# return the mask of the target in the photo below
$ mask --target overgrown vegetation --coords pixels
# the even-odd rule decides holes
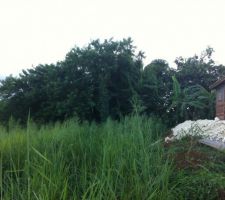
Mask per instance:
[[[52,65],[40,65],[32,69],[23,70],[18,77],[7,76],[0,84],[0,149],[0,198],[6,200],[15,200],[96,199],[180,199],[223,199],[225,195],[225,167],[223,163],[225,159],[225,152],[218,152],[198,144],[194,138],[187,138],[172,144],[164,144],[164,136],[170,126],[188,119],[214,118],[214,110],[215,94],[209,91],[209,86],[215,81],[225,74],[225,67],[221,65],[216,65],[212,59],[213,49],[209,47],[199,56],[195,56],[185,59],[180,57],[175,60],[177,68],[171,68],[165,60],[157,59],[144,67],[143,63],[144,55],[142,51],[137,53],[132,41],[129,37],[121,41],[107,40],[103,42],[96,40],[83,48],[75,47],[66,56],[65,60]]]
[[[173,146],[163,146],[162,139],[163,134],[166,130],[164,125],[158,120],[135,116],[131,117],[127,117],[119,123],[108,119],[104,124],[98,125],[95,122],[90,125],[87,123],[80,124],[75,120],[71,120],[63,123],[50,126],[43,126],[38,130],[34,124],[28,124],[27,130],[19,128],[18,126],[13,126],[8,134],[3,128],[1,129],[0,152],[1,157],[0,176],[0,183],[1,199],[8,200],[15,199],[19,200],[32,199],[52,200],[59,199],[158,199],[214,199],[219,198],[220,193],[225,187],[225,181],[224,166],[222,163],[225,158],[225,154],[212,151],[205,147],[196,145],[193,141],[185,140],[178,144],[174,143]],[[202,153],[195,153],[192,153],[197,151]],[[207,155],[207,158],[201,155]],[[186,157],[181,156],[187,154]]]
[[[187,59],[180,57],[175,60],[178,69],[171,68],[165,60],[157,59],[144,67],[143,63],[144,55],[142,51],[136,53],[136,48],[133,44],[132,40],[129,38],[121,41],[107,40],[103,42],[99,40],[92,41],[90,44],[83,48],[75,47],[67,54],[65,60],[52,65],[40,65],[32,69],[23,70],[18,78],[10,76],[1,81],[0,92],[0,121],[7,123],[11,116],[25,124],[29,110],[32,119],[39,123],[43,123],[61,121],[74,117],[78,117],[80,121],[90,121],[103,122],[109,117],[113,119],[118,119],[133,112],[132,99],[136,98],[143,108],[142,113],[149,116],[157,116],[161,118],[170,126],[185,119],[206,118],[210,118],[214,117],[214,99],[208,88],[212,83],[225,74],[225,67],[221,65],[216,65],[211,57],[214,49],[208,48],[199,56],[194,56]],[[173,90],[173,85],[172,76],[176,77],[180,85],[180,91]],[[178,91],[179,99],[175,98]],[[209,113],[207,110],[210,107],[212,109]],[[194,98],[199,95],[201,98]]]

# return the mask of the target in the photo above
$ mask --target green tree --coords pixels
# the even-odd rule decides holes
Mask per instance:
[[[131,100],[133,96],[137,94],[140,86],[143,53],[141,52],[136,55],[132,40],[129,38],[121,41],[115,41],[112,39],[103,41],[95,40],[83,48],[75,47],[67,54],[65,60],[51,65],[40,65],[32,69],[23,70],[18,78],[9,77],[2,81],[0,88],[2,117],[6,121],[11,115],[17,119],[21,119],[26,120],[29,110],[34,121],[45,122],[63,120],[77,115],[81,121],[87,120],[90,121],[94,120],[100,122],[104,121],[109,117],[117,119],[121,116],[128,114],[132,112],[132,105]]]
[[[216,65],[213,59],[212,60],[212,55],[214,51],[211,47],[209,47],[204,51],[202,52],[200,56],[195,55],[192,57],[186,59],[182,57],[176,58],[175,62],[177,66],[176,76],[182,88],[184,88],[193,85],[200,85],[207,89],[208,90],[210,85],[220,78],[224,76],[225,74],[225,67],[222,65]]]
[[[199,85],[195,85],[187,87],[183,89],[181,89],[180,85],[175,76],[172,77],[173,83],[173,90],[172,103],[168,110],[168,112],[172,113],[174,117],[173,118],[176,124],[185,120],[194,120],[202,118],[213,118],[214,114],[214,110],[215,94],[213,93],[208,92],[206,89]]]
[[[172,81],[171,76],[173,75],[174,71],[175,70],[171,69],[166,61],[160,59],[152,61],[149,65],[147,65],[144,69],[144,70],[142,74],[142,86],[140,94],[141,94],[141,98],[144,103],[145,108],[145,112],[149,115],[154,115],[162,117],[166,112],[170,103],[170,99],[172,88]]]

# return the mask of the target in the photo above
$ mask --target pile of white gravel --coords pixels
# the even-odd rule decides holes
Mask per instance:
[[[222,142],[225,143],[225,120],[220,120],[217,118],[214,119],[216,120],[203,120],[191,121],[189,120],[182,123],[178,125],[171,129],[172,131],[172,135],[171,137],[167,137],[165,138],[165,142],[173,141],[174,140],[178,140],[186,136],[199,136],[204,139],[208,139],[214,141]]]

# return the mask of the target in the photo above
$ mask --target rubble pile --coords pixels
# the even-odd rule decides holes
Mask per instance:
[[[174,141],[174,140],[178,140],[186,136],[198,136],[204,139],[208,139],[214,141],[222,142],[225,143],[225,120],[220,120],[217,118],[214,119],[216,120],[201,120],[193,121],[189,120],[182,123],[178,125],[171,129],[172,130],[172,134],[170,137],[166,137],[165,140],[165,142]]]

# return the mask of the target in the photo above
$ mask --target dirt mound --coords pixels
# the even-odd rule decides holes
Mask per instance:
[[[181,169],[196,169],[200,167],[202,165],[207,161],[209,160],[208,156],[205,154],[201,152],[195,151],[191,151],[189,152],[180,152],[175,154],[175,156],[174,161],[175,159],[176,168]]]

